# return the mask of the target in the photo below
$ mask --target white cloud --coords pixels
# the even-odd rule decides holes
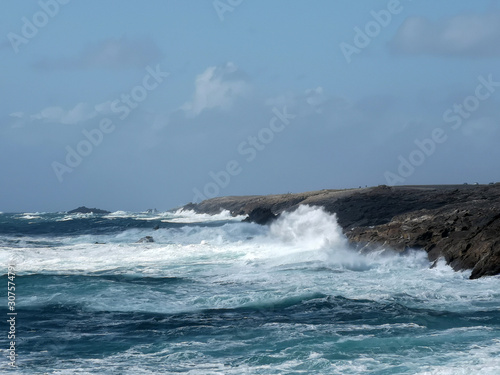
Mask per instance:
[[[86,103],[79,103],[71,109],[66,110],[61,107],[54,106],[52,107],[48,107],[44,109],[38,113],[31,115],[30,118],[33,121],[41,121],[49,123],[57,123],[71,125],[77,124],[88,120],[96,116],[97,114],[96,110]]]
[[[149,64],[160,59],[162,55],[161,51],[151,39],[131,39],[124,37],[118,39],[112,38],[90,45],[74,58],[44,59],[35,63],[35,67],[48,70],[55,69],[76,69],[99,68],[111,69],[134,68],[143,68]]]
[[[461,15],[438,22],[434,22],[422,17],[408,17],[397,32],[390,44],[393,51],[404,54],[428,54],[433,55],[456,56],[489,57],[500,56],[500,12],[487,14],[471,14]]]
[[[195,87],[195,92],[191,101],[185,103],[181,108],[185,112],[188,117],[194,117],[198,115],[206,109],[219,109],[226,110],[230,109],[237,98],[245,94],[250,90],[250,86],[242,74],[233,63],[230,62],[225,65],[217,67],[213,66],[208,68],[196,78]]]

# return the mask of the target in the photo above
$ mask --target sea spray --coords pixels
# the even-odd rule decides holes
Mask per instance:
[[[328,213],[321,207],[301,205],[295,211],[283,213],[279,219],[270,226],[269,240],[277,240],[280,244],[273,248],[272,253],[283,257],[289,262],[315,262],[325,267],[339,267],[354,270],[363,270],[369,268],[369,262],[367,258],[357,253],[354,249],[349,247],[348,242],[337,220],[336,215]]]

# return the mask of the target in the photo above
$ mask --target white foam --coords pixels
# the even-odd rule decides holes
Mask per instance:
[[[212,215],[208,214],[203,214],[197,213],[192,210],[188,210],[180,209],[170,214],[172,215],[169,219],[162,220],[166,222],[179,223],[189,223],[223,221],[241,221],[246,218],[246,215],[239,215],[235,216],[231,215],[230,211],[224,209],[221,213]]]
[[[246,259],[250,260],[267,259],[268,265],[280,265],[309,262],[316,262],[326,267],[342,267],[354,270],[365,270],[369,268],[369,261],[367,257],[363,256],[349,248],[347,240],[337,222],[336,215],[327,213],[323,208],[304,205],[292,212],[282,214],[279,219],[271,225],[267,236],[255,240],[257,247],[247,253]]]
[[[31,220],[34,219],[39,219],[41,218],[39,213],[25,213],[21,215],[18,215],[17,218],[20,219]]]
[[[118,211],[102,216],[107,219],[126,218],[149,221],[156,220],[160,220],[164,222],[179,223],[197,223],[221,221],[242,221],[246,216],[244,215],[234,216],[233,217],[229,211],[225,210],[218,214],[210,215],[212,214],[199,214],[192,210],[187,210],[179,209],[175,211],[159,212],[144,212],[138,213],[123,211]]]
[[[137,216],[138,214],[133,213],[124,211],[116,211],[109,214],[104,215],[103,217],[108,219],[121,218],[132,218]]]
[[[56,221],[60,221],[61,222],[66,221],[70,221],[76,219],[85,219],[94,217],[94,215],[91,211],[90,213],[76,213],[64,215],[62,218],[56,219]]]
[[[171,216],[171,213],[167,212],[142,212],[138,213],[125,211],[116,211],[109,214],[103,216],[103,218],[110,219],[110,220],[117,219],[130,219],[146,221],[159,220],[166,218]]]
[[[303,205],[291,213],[285,213],[275,222],[271,226],[270,235],[275,237],[286,243],[305,249],[317,249],[329,247],[344,247],[346,244],[346,240],[339,225],[337,224],[336,215],[329,214],[320,207],[312,207],[307,205]]]
[[[500,340],[494,339],[488,342],[482,342],[469,346],[469,348],[463,351],[448,353],[449,360],[440,362],[445,362],[444,364],[429,366],[420,366],[420,371],[415,375],[468,375],[472,374],[491,375],[498,375],[500,367]]]

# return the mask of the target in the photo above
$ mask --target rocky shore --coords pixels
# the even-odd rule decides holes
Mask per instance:
[[[221,197],[207,200],[197,204],[189,204],[183,207],[201,213],[215,214],[227,209],[234,215],[248,214],[251,220],[265,225],[283,212],[293,210],[300,205],[305,204],[324,207],[326,211],[336,214],[338,221],[347,237],[355,246],[366,250],[383,247],[389,247],[401,252],[411,248],[425,250],[431,262],[443,257],[454,270],[472,269],[471,279],[492,275],[500,274],[500,183],[486,185],[450,185],[379,187],[339,190],[325,190],[294,194],[259,196]]]

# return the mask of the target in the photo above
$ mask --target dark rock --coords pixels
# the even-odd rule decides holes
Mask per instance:
[[[76,209],[66,212],[69,214],[81,213],[86,214],[90,213],[99,214],[108,214],[111,212],[109,211],[103,210],[95,208],[88,208],[84,206],[81,206]]]
[[[158,224],[154,226],[153,230],[159,230],[160,229],[160,225]]]
[[[267,208],[258,207],[254,209],[247,215],[249,216],[242,221],[246,222],[250,222],[255,223],[262,225],[270,224],[272,221],[276,220],[278,216],[274,214],[271,210]]]
[[[152,236],[146,236],[142,238],[135,243],[151,243],[155,242]]]
[[[362,242],[385,243],[397,249],[408,248],[420,248],[426,250],[430,261],[434,261],[443,257],[451,267],[456,270],[472,269],[471,279],[500,273],[500,202],[491,199],[483,202],[475,200],[452,204],[438,209],[430,210],[419,210],[394,217],[389,223],[376,226],[371,228],[361,227],[355,228],[346,234],[352,242]]]

